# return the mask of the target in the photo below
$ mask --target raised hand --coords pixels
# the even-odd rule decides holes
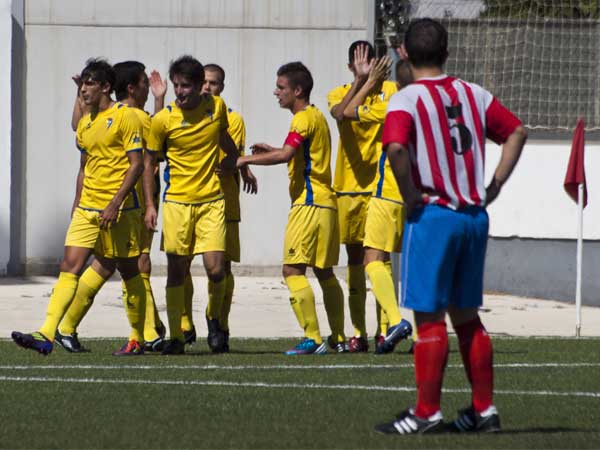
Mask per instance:
[[[369,72],[369,80],[371,81],[378,82],[383,81],[388,78],[392,64],[392,59],[388,56],[384,56],[380,58],[373,60],[373,63]]]
[[[354,67],[357,78],[367,78],[371,69],[374,60],[369,61],[368,56],[369,51],[368,46],[364,45],[358,45],[354,51]]]
[[[155,70],[150,73],[149,82],[152,94],[155,98],[160,97],[164,97],[166,94],[168,85],[166,80],[163,80],[159,72]]]

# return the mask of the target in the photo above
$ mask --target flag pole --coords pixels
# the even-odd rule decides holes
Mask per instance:
[[[581,312],[582,268],[582,258],[583,236],[583,208],[584,186],[580,183],[578,186],[578,227],[577,250],[577,267],[576,290],[576,328],[575,333],[576,337],[581,337]]]

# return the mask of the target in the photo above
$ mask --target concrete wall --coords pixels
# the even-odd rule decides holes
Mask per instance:
[[[10,197],[11,175],[11,62],[12,22],[11,0],[0,0],[0,40],[3,44],[0,48],[0,67],[4,68],[0,72],[0,96],[3,100],[0,104],[0,275],[6,274],[10,255]]]
[[[305,1],[254,0],[188,1],[43,1],[27,2],[26,21],[27,45],[27,200],[26,251],[28,267],[32,268],[47,263],[54,264],[61,255],[74,189],[78,158],[69,124],[75,88],[70,76],[80,71],[89,56],[106,56],[112,63],[127,59],[137,59],[145,63],[148,69],[156,69],[165,74],[170,60],[184,53],[194,54],[202,62],[218,62],[227,72],[224,97],[228,105],[241,112],[246,120],[248,145],[262,140],[279,146],[287,135],[291,114],[279,108],[273,96],[276,69],[283,63],[301,59],[312,71],[315,83],[311,101],[326,111],[326,93],[334,87],[351,79],[346,67],[348,46],[353,40],[367,38],[367,0]],[[283,234],[289,207],[286,167],[253,168],[259,180],[259,196],[245,196],[242,201],[243,217],[241,236],[243,244],[243,263],[251,265],[277,265],[281,262]],[[167,262],[156,245],[152,255],[157,267]],[[167,100],[173,100],[171,88]]]

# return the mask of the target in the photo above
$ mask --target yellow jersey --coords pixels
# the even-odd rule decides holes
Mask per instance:
[[[147,143],[148,136],[150,131],[151,119],[149,113],[139,108],[131,107],[131,108],[136,114],[142,124],[143,130],[142,137],[142,141],[143,147],[145,150]],[[135,187],[142,208],[145,209],[144,195],[143,186],[143,177],[140,177]]]
[[[183,110],[173,102],[155,115],[152,119],[146,150],[154,152],[164,151],[166,166],[164,172],[165,190],[163,196],[163,201],[190,204],[199,204],[219,199],[223,197],[219,178],[215,170],[219,161],[219,147],[220,133],[228,128],[227,111],[223,99],[210,95],[203,95],[200,104],[192,110]]]
[[[381,137],[383,129],[383,123],[365,122],[345,119],[338,123],[338,130],[340,136],[335,170],[334,189],[338,194],[371,194],[374,188],[378,165],[377,156],[381,147]],[[368,95],[361,106],[371,106],[381,103],[387,103],[392,95],[397,91],[396,83],[389,81],[384,81],[379,92]],[[328,95],[328,106],[330,111],[341,102],[343,98],[350,88],[350,83],[333,89]]]
[[[225,217],[227,221],[241,221],[240,204],[240,179],[239,170],[234,174],[221,177],[221,185],[225,199]],[[246,132],[244,122],[242,116],[231,108],[227,108],[227,116],[229,125],[228,132],[239,151],[241,157],[244,153],[244,149],[246,136]],[[226,157],[226,153],[221,149],[220,160]]]
[[[373,197],[379,198],[396,202],[402,203],[403,201],[386,152],[384,152],[380,141],[378,146],[377,161],[377,173],[375,179],[376,180],[374,189],[372,193]],[[357,110],[358,119],[361,123],[384,124],[388,102],[379,102],[371,105],[362,105]]]
[[[76,142],[79,149],[87,154],[87,159],[84,171],[84,180],[79,207],[90,210],[103,210],[121,187],[130,164],[127,156],[128,152],[136,151],[141,152],[143,148],[143,126],[133,108],[119,102],[93,116],[89,112],[79,121],[76,136]],[[140,207],[140,201],[134,187],[121,205],[121,209],[132,209]]]
[[[293,118],[285,144],[289,145],[296,149],[294,156],[288,163],[288,173],[290,181],[289,190],[293,205],[312,205],[337,209],[337,202],[331,184],[331,170],[330,166],[331,150],[329,127],[323,114],[313,105],[309,105],[303,110],[296,113]]]

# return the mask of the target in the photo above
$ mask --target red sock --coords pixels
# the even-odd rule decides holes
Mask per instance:
[[[476,319],[455,328],[459,341],[460,350],[467,375],[472,387],[472,404],[475,411],[479,413],[483,411],[493,404],[493,352],[491,340],[486,331],[478,316]]]
[[[415,372],[417,391],[417,399],[415,415],[421,418],[426,418],[434,414],[440,410],[441,390],[444,371],[446,365],[448,353],[448,339],[445,321],[426,323],[418,327],[418,338],[414,350]]]

